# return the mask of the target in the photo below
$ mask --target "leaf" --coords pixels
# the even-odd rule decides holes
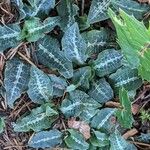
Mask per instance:
[[[141,133],[141,135],[135,138],[137,141],[146,143],[150,143],[150,133]]]
[[[50,10],[55,7],[55,0],[49,0],[51,1],[47,0],[27,0],[30,4],[31,6],[30,7],[26,5],[25,9],[28,17],[33,17],[37,16],[43,18],[44,18],[44,16],[49,14]]]
[[[72,119],[68,120],[68,127],[74,129],[78,130],[84,137],[86,140],[90,138],[91,137],[90,132],[90,127],[86,122],[82,121],[76,121],[76,119],[74,118],[70,118]]]
[[[115,114],[116,109],[109,108],[105,108],[100,110],[99,111],[93,118],[91,122],[91,126],[94,128],[98,129],[102,129],[103,131],[103,129],[107,131],[108,133],[108,130],[111,130],[110,122],[109,122],[111,117]]]
[[[93,0],[91,5],[90,8],[88,16],[88,20],[90,24],[94,24],[93,23],[105,20],[109,18],[107,14],[107,10],[110,5],[111,0]]]
[[[85,42],[83,38],[81,36],[79,32],[79,28],[77,24],[78,23],[75,23],[67,29],[63,37],[61,42],[62,44],[62,48],[65,54],[65,55],[69,60],[78,64],[83,64],[86,60],[87,59],[86,50],[87,47]]]
[[[28,87],[28,85],[30,74],[30,65],[27,64],[17,58],[13,58],[12,60],[7,61],[5,70],[4,75],[5,76],[4,80],[4,84],[6,91],[6,95],[7,103],[9,106],[9,107],[13,108],[13,103],[20,97],[22,93],[26,91]]]
[[[72,0],[61,0],[58,5],[57,8],[58,14],[61,18],[61,20],[60,25],[62,30],[65,31],[71,26],[75,23],[75,18],[74,18],[78,13],[77,11],[79,10],[78,6],[74,4],[74,1]]]
[[[97,30],[93,30],[85,32],[84,32],[80,35],[85,39],[87,46],[87,53],[89,57],[96,53],[99,53],[104,46],[106,46],[106,44],[107,44],[109,40],[109,36],[108,32],[104,29],[99,30],[101,31]]]
[[[110,150],[123,150],[128,149],[128,148],[130,145],[131,144],[127,142],[120,134],[117,130],[115,132],[110,135],[109,140],[110,138],[110,143],[111,145]]]
[[[75,70],[73,75],[72,82],[75,86],[76,84],[76,87],[80,87],[86,90],[87,88],[88,90],[90,85],[89,82],[92,76],[92,71],[90,67],[88,66],[80,68],[76,70]]]
[[[66,117],[78,117],[76,116],[80,117],[80,114],[82,114],[84,110],[88,111],[89,114],[90,110],[95,110],[100,107],[102,106],[93,99],[88,96],[90,95],[88,95],[84,92],[79,90],[75,90],[75,91],[69,93],[69,96],[65,99],[63,101],[61,105],[61,108],[60,109]],[[91,117],[93,117],[92,115]]]
[[[12,5],[13,6],[17,7],[17,10],[19,10],[19,15],[17,20],[18,22],[26,17],[26,14],[23,8],[24,6],[23,2],[21,1],[23,0],[10,0]]]
[[[65,137],[65,142],[69,148],[79,150],[84,150],[82,149],[87,150],[89,148],[89,144],[86,142],[85,141],[83,135],[78,132],[72,129],[68,129],[68,130],[70,134],[66,139]]]
[[[73,67],[71,62],[67,59],[62,51],[60,51],[59,44],[57,40],[47,36],[46,36],[38,42],[37,49],[36,53],[39,61],[42,64],[51,69],[57,69],[59,73],[65,77],[66,78],[71,78],[73,75]],[[49,44],[50,43],[52,44]]]
[[[103,78],[101,79],[97,80],[99,81],[93,82],[93,83],[89,91],[88,92],[89,96],[96,100],[96,101],[100,103],[104,103],[110,100],[114,97],[113,91],[108,82],[105,82],[107,81]]]
[[[0,24],[0,46],[1,44],[0,49],[0,53],[1,53],[5,50],[9,48],[11,48],[17,46],[18,43],[19,45],[19,40],[18,38],[21,31],[20,28],[17,24],[12,24],[7,26],[5,25],[6,26],[1,26]]]
[[[114,72],[120,67],[121,67],[122,63],[121,63],[123,55],[122,57],[122,54],[114,49],[108,49],[106,50],[102,51],[104,52],[99,53],[98,58],[94,61],[93,65],[95,66],[93,66],[96,71],[96,74],[100,77],[104,77],[102,76],[108,75]]]
[[[121,47],[124,54],[127,59],[127,60],[132,68],[134,67],[139,68],[139,71],[142,76],[147,78],[142,72],[145,72],[147,75],[150,70],[149,67],[150,63],[149,59],[150,55],[149,46],[150,38],[150,34],[149,30],[145,27],[143,23],[139,21],[135,18],[134,17],[127,14],[123,11],[120,11],[120,16],[117,17],[113,11],[111,10],[109,10],[109,15],[111,18],[116,28],[119,42],[119,44]],[[147,69],[147,74],[146,72]],[[129,37],[131,38],[128,38]]]
[[[131,69],[127,67],[123,67],[123,68],[118,69],[116,73],[110,75],[110,83],[111,81],[113,86],[115,90],[115,91],[119,91],[119,88],[123,87],[128,91],[135,90],[139,88],[142,84],[142,80],[141,79],[138,75],[138,73],[137,69]]]
[[[0,134],[3,133],[5,127],[5,123],[4,118],[0,118]]]
[[[53,96],[55,97],[59,97],[63,96],[64,93],[68,85],[66,80],[65,79],[61,77],[56,77],[58,76],[52,74],[50,75],[49,76],[49,77],[52,83],[53,89]]]
[[[40,19],[36,17],[29,19],[25,21],[22,32],[20,36],[21,39],[25,39],[30,42],[35,42],[39,39],[43,38],[45,35],[44,33],[52,31],[55,26],[59,25],[60,18],[58,17],[49,17],[42,22],[40,22]]]
[[[140,4],[136,1],[130,0],[123,1],[125,0],[112,0],[111,3],[112,7],[118,11],[120,9],[124,10],[124,11],[130,15],[134,15],[137,19],[142,19],[145,13],[149,10],[149,6],[145,4]]]
[[[119,122],[124,128],[130,128],[132,127],[133,119],[131,109],[131,102],[128,95],[127,91],[123,88],[119,90],[119,100],[122,108],[117,110],[116,115]]]
[[[24,117],[23,115],[20,119],[18,119],[16,123],[13,124],[14,130],[16,132],[27,132],[31,130],[35,131],[36,132],[43,131],[41,130],[50,128],[52,123],[56,120],[57,116],[56,111],[51,108],[51,104],[47,103],[49,104],[44,104],[39,107],[36,108],[32,110],[30,114]],[[50,107],[51,109],[49,109]]]
[[[37,68],[33,66],[31,67],[31,71],[30,75],[31,75],[28,87],[29,87],[28,91],[27,92],[30,98],[33,102],[41,104],[47,101],[48,102],[52,97],[53,90],[52,83],[49,77],[43,72]]]
[[[30,147],[37,148],[52,148],[56,147],[56,146],[61,144],[62,142],[62,138],[61,140],[62,136],[62,133],[59,131],[55,129],[48,131],[42,131],[37,133],[32,137],[28,143]]]
[[[99,147],[103,147],[109,145],[109,140],[107,135],[106,134],[99,131],[97,131],[93,130],[94,135],[90,138],[90,141],[93,146]]]

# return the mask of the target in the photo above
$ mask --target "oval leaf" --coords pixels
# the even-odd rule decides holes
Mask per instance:
[[[7,61],[6,66],[6,68],[4,74],[5,78],[4,80],[4,84],[6,91],[6,97],[8,105],[12,108],[13,108],[13,103],[20,97],[22,93],[26,91],[28,87],[28,85],[30,74],[30,65],[27,64],[17,58],[13,58],[12,60]]]
[[[43,72],[37,68],[33,66],[32,68],[31,66],[31,71],[30,76],[31,74],[30,80],[28,86],[29,88],[27,92],[30,98],[33,102],[42,104],[43,103],[46,101],[49,101],[52,97],[53,90],[52,83],[49,77]]]
[[[62,137],[62,133],[59,131],[55,129],[48,131],[42,131],[38,133],[37,133],[32,137],[28,143],[30,147],[37,148],[55,148],[56,146],[61,144],[62,143],[62,139],[61,139]]]

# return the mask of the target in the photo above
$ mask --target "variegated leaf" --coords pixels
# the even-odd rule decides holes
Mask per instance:
[[[118,12],[119,9],[125,10],[124,11],[130,15],[134,15],[136,18],[141,19],[142,19],[143,15],[149,10],[150,10],[149,6],[145,4],[141,4],[136,1],[130,0],[111,0],[111,4],[114,10],[115,8]]]
[[[117,72],[111,75],[110,75],[109,79],[110,77],[110,83],[111,81],[113,88],[114,86],[115,91],[117,91],[120,89],[118,88],[124,87],[127,91],[134,90],[138,89],[142,84],[142,80],[141,79],[138,75],[138,73],[137,69],[131,69],[127,67],[122,67],[124,68],[119,68],[121,69],[117,70]]]
[[[69,93],[69,95],[67,99],[64,99],[61,105],[61,108],[60,109],[66,117],[70,117],[72,116],[76,117],[78,116],[79,118],[81,113],[82,115],[83,111],[89,111],[85,113],[89,114],[87,113],[91,111],[91,110],[95,110],[95,112],[97,108],[101,107],[101,105],[93,99],[88,96],[85,92],[77,90],[74,91]],[[92,114],[91,116],[93,117]]]
[[[101,109],[93,118],[91,122],[91,125],[93,128],[105,130],[108,132],[112,129],[110,128],[113,127],[113,126],[110,121],[110,118],[115,114],[116,110],[117,109],[109,108],[103,108],[105,109]]]
[[[75,23],[67,29],[62,39],[62,48],[65,53],[66,56],[69,60],[78,64],[83,64],[86,60],[87,59],[86,50],[87,47],[85,41],[80,34],[78,25],[79,24]]]
[[[112,89],[108,82],[105,82],[107,81],[103,78],[101,79],[97,80],[99,81],[93,82],[93,83],[89,91],[88,92],[89,96],[96,100],[96,101],[100,103],[104,103],[110,100],[114,97],[114,94]]]
[[[104,46],[106,46],[106,45],[109,40],[109,36],[108,32],[104,29],[100,30],[101,31],[97,30],[93,30],[85,32],[84,32],[81,34],[82,36],[85,40],[87,44],[87,53],[89,56],[90,58],[90,56],[96,54],[94,53],[99,53]]]
[[[106,50],[102,51],[104,52],[99,53],[98,58],[94,61],[93,66],[96,72],[96,76],[97,74],[100,77],[104,77],[102,76],[109,75],[111,73],[115,72],[120,66],[121,68],[122,63],[122,59],[123,55],[119,52],[114,49],[108,49]]]
[[[73,149],[82,150],[87,150],[89,147],[89,145],[85,140],[82,134],[81,134],[77,131],[72,129],[68,129],[68,130],[70,134],[66,139],[65,137],[65,142],[69,148]]]
[[[109,138],[111,147],[110,146],[110,150],[127,150],[125,149],[129,150],[128,147],[130,147],[130,143],[129,143],[120,135],[119,131],[116,130],[115,132],[111,134]],[[135,150],[137,149],[132,149]]]
[[[103,147],[109,145],[109,140],[108,135],[99,131],[97,131],[93,130],[93,134],[94,133],[92,137],[90,139],[91,144],[94,146],[99,147]]]
[[[62,133],[56,129],[52,129],[54,130],[46,131],[42,131],[37,133],[29,140],[28,144],[30,147],[37,148],[55,148],[56,146],[61,144],[62,142]]]
[[[7,104],[12,108],[13,108],[13,104],[21,95],[21,94],[27,90],[30,74],[30,65],[27,64],[17,58],[13,58],[12,60],[7,61],[6,66],[6,68],[4,74],[5,78],[4,81],[4,85],[6,90],[6,94]]]
[[[75,19],[74,16],[76,16],[78,12],[79,9],[77,5],[74,4],[74,0],[61,0],[58,5],[57,8],[58,14],[61,18],[60,25],[62,30],[65,31],[71,26],[75,23]]]
[[[90,86],[89,83],[90,79],[92,75],[92,72],[90,67],[88,66],[80,68],[79,69],[74,71],[74,74],[72,79],[72,83],[75,85],[77,86],[75,87],[80,87],[85,90],[90,88],[88,87]]]
[[[26,0],[29,2],[30,6],[26,5],[24,9],[25,9],[26,12],[28,17],[33,17],[37,16],[43,18],[46,16],[44,15],[48,15],[48,14],[51,9],[55,7],[55,0]]]
[[[35,131],[36,132],[43,131],[41,130],[50,128],[52,123],[56,120],[57,116],[57,115],[56,111],[52,109],[50,104],[48,103],[49,104],[44,104],[39,107],[36,108],[32,110],[30,114],[24,117],[25,116],[23,116],[17,120],[17,122],[13,124],[14,130],[14,131],[19,132],[27,132],[31,130]]]
[[[40,19],[36,17],[33,17],[33,18],[26,20],[24,24],[22,32],[20,36],[21,39],[25,39],[30,42],[34,42],[43,37],[44,37],[45,34],[44,33],[52,31],[55,26],[58,25],[59,25],[60,19],[59,17],[50,17],[46,19],[42,22],[40,22]]]
[[[65,57],[64,52],[60,51],[59,42],[55,39],[51,38],[47,36],[46,36],[38,42],[37,50],[36,52],[39,62],[46,66],[47,67],[51,69],[57,69],[61,75],[62,75],[66,78],[71,78],[73,75],[73,67],[71,62]],[[50,43],[52,44],[49,44]]]
[[[4,26],[0,25],[0,53],[1,53],[8,48],[14,47],[18,45],[16,44],[19,44],[19,38],[18,40],[19,36],[20,32],[21,32],[20,27],[16,24],[11,24],[13,25],[6,26],[6,25]]]
[[[30,98],[33,102],[41,104],[45,102],[45,101],[49,101],[52,97],[53,89],[52,83],[49,77],[43,72],[37,68],[33,66],[31,67],[30,80],[28,85],[28,89],[29,88],[27,92]]]
[[[53,74],[49,75],[49,77],[52,83],[53,89],[53,96],[55,97],[59,97],[63,96],[64,93],[68,85],[66,80],[62,77],[58,77],[55,75],[51,75]]]
[[[107,10],[110,5],[111,0],[93,0],[90,8],[88,16],[88,21],[89,19],[90,24],[94,24],[93,23],[108,19],[109,18],[107,14]]]

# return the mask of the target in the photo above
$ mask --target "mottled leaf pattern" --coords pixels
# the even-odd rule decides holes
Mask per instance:
[[[109,108],[103,108],[105,109],[101,109],[93,118],[91,122],[91,126],[97,129],[106,129],[107,133],[109,129],[110,131],[110,119],[114,114],[116,110],[117,109]]]
[[[100,103],[104,103],[108,101],[113,98],[114,94],[113,95],[113,91],[108,82],[105,82],[107,81],[103,78],[95,82],[93,82],[93,83],[91,87],[91,88],[88,93],[90,97],[91,97],[96,100],[96,101]]]
[[[60,108],[63,113],[66,117],[75,116],[81,116],[79,115],[83,113],[83,111],[89,111],[90,113],[90,110],[95,110],[100,107],[102,106],[93,99],[88,96],[85,92],[77,90],[74,91],[69,93],[69,95],[67,99],[63,100],[62,105],[61,103],[61,108]]]
[[[24,117],[25,116],[23,116],[17,120],[17,122],[13,124],[14,130],[17,132],[27,132],[31,130],[36,131],[34,132],[38,132],[42,130],[50,128],[52,123],[56,120],[57,116],[57,114],[53,111],[49,109],[47,109],[50,107],[51,109],[51,105],[49,104],[44,104],[32,110],[30,114]],[[50,110],[49,114],[48,112]]]
[[[119,88],[123,87],[127,90],[129,91],[131,90],[135,90],[141,86],[142,85],[142,81],[140,77],[139,78],[137,69],[131,69],[127,67],[124,67],[118,70],[117,71],[117,72],[111,75],[110,75],[109,79],[110,77],[110,81],[111,81],[114,88],[114,89],[118,91]]]
[[[41,63],[47,67],[51,69],[57,69],[61,75],[62,75],[66,78],[71,78],[73,75],[73,67],[71,62],[67,59],[62,51],[60,51],[59,44],[57,40],[49,37],[47,36],[45,37],[38,42],[37,51],[36,53],[39,61]],[[51,44],[51,45],[49,44],[50,42]]]
[[[20,32],[21,32],[20,27],[16,24],[11,24],[13,25],[6,26],[6,25],[4,26],[0,25],[0,53],[1,53],[8,48],[14,47],[18,45],[16,44],[19,44],[19,38],[18,40],[19,36]]]
[[[69,148],[74,149],[81,150],[85,149],[83,150],[87,150],[89,147],[89,145],[85,140],[82,134],[81,134],[77,131],[72,129],[68,129],[68,130],[70,134],[66,139],[65,137],[65,142]]]
[[[97,22],[108,19],[107,10],[110,5],[111,0],[93,0],[91,5],[90,8],[88,16],[88,19],[91,24]]]
[[[28,85],[30,74],[30,65],[27,64],[17,58],[13,58],[12,60],[7,61],[6,66],[6,68],[4,74],[5,75],[4,84],[6,91],[6,95],[7,103],[12,109],[13,107],[13,103],[20,97],[22,93],[26,91],[28,87]]]
[[[42,131],[37,133],[32,137],[28,143],[30,147],[37,148],[55,148],[56,146],[61,144],[62,142],[62,133],[59,131],[55,129],[48,131]]]
[[[42,104],[43,103],[46,101],[48,101],[52,98],[53,88],[52,83],[49,77],[43,72],[37,68],[35,67],[31,67],[30,79],[29,84],[29,88],[27,92],[29,96],[33,102]]]
[[[79,64],[83,64],[86,61],[87,57],[86,52],[86,48],[87,48],[85,40],[83,39],[79,32],[79,28],[77,24],[78,23],[75,23],[67,29],[62,39],[62,48],[64,51],[67,58],[71,61]]]
[[[61,18],[60,25],[62,30],[65,31],[71,26],[75,23],[75,18],[74,18],[78,13],[77,11],[79,10],[78,6],[74,4],[74,1],[72,0],[61,0],[58,4],[57,9],[58,13]]]
[[[115,72],[120,66],[121,68],[122,62],[122,60],[121,62],[123,56],[122,55],[121,53],[113,49],[109,49],[105,50],[103,52],[99,53],[98,57],[94,62],[94,68],[96,72],[96,74],[100,77],[104,77],[102,76],[109,75],[111,73]]]
[[[39,18],[35,17],[30,19],[29,19],[25,21],[22,32],[20,36],[21,39],[25,39],[30,42],[34,42],[43,37],[44,37],[45,34],[44,33],[52,31],[55,26],[59,24],[60,18],[58,17],[50,17],[46,19],[42,22],[41,22]]]

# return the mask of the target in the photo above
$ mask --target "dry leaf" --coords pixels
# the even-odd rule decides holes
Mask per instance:
[[[150,0],[137,0],[141,3],[146,3],[147,1],[150,5]]]
[[[134,128],[128,131],[123,135],[124,139],[128,139],[128,138],[133,136],[138,133],[138,130]]]
[[[135,115],[139,112],[140,108],[141,107],[137,104],[132,104],[132,108],[131,108],[133,116],[134,115]]]
[[[86,140],[90,138],[91,137],[90,132],[90,126],[86,123],[83,121],[77,121],[73,118],[69,120],[68,121],[68,127],[71,128],[78,130],[84,137]]]

